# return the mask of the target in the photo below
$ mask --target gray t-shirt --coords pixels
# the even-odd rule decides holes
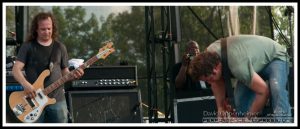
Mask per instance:
[[[246,85],[250,86],[253,75],[254,72],[258,72],[262,70],[265,66],[273,60],[276,59],[287,61],[290,59],[284,47],[270,38],[261,36],[253,35],[238,35],[236,36],[232,36],[227,38],[227,54],[228,64],[229,68],[236,79],[242,82]],[[221,57],[221,52],[220,39],[211,44],[207,47],[207,51],[216,51]]]
[[[45,78],[44,82],[44,86],[45,88],[54,82],[62,77],[62,69],[68,67],[68,57],[66,48],[63,44],[59,42],[55,42],[53,43],[49,46],[43,46],[36,42],[38,41],[34,41],[30,43],[23,43],[19,51],[17,56],[17,60],[22,62],[25,64],[24,68],[26,76],[26,79],[32,84],[36,81],[38,77],[44,70],[49,69],[49,67],[51,56],[52,51],[55,52],[55,56],[56,60],[53,66],[53,68],[49,76]],[[48,95],[48,97],[53,98],[54,98],[58,101],[64,100],[65,99],[63,86],[61,86],[55,90]],[[58,44],[57,45],[56,50],[53,50],[54,46],[54,43]]]

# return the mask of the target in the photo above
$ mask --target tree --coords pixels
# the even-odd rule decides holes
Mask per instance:
[[[9,31],[15,32],[15,12],[14,8],[15,10],[14,6],[7,6],[6,9],[6,30]],[[6,35],[6,37],[9,37],[9,35]],[[7,34],[9,34],[8,32]]]

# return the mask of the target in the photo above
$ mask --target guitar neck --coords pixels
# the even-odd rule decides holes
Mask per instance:
[[[46,88],[44,90],[44,94],[47,95],[59,87],[66,82],[72,80],[74,76],[73,77],[74,73],[75,75],[74,70],[72,71],[66,75],[56,81],[50,85]],[[95,56],[94,56],[87,61],[82,65],[81,64],[80,68],[83,69],[87,68],[99,59],[99,56],[97,55]]]

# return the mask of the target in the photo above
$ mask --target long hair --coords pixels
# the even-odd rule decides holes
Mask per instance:
[[[38,24],[39,21],[44,20],[50,17],[52,21],[52,39],[56,40],[58,34],[57,29],[56,19],[54,17],[52,13],[48,12],[40,12],[42,13],[38,13],[33,19],[31,23],[30,31],[27,37],[26,41],[29,42],[33,41],[33,40],[37,39],[38,33],[37,35]]]
[[[215,52],[208,52],[206,51],[196,56],[191,62],[189,66],[188,73],[192,78],[193,80],[197,80],[202,76],[207,76],[213,73],[213,69],[216,67],[219,62],[221,62],[220,56]]]

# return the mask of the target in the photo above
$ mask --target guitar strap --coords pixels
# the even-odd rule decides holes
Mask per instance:
[[[59,47],[59,43],[54,41],[53,42],[53,46],[50,59],[49,68],[50,72],[52,72],[53,68],[55,63],[57,63],[58,58],[57,54],[58,55],[60,48]]]
[[[222,75],[224,79],[225,83],[225,87],[226,93],[225,92],[226,97],[229,101],[230,105],[235,109],[235,104],[234,99],[233,88],[231,82],[232,73],[231,72],[228,66],[227,55],[227,39],[225,38],[221,38],[221,52],[222,68]]]

